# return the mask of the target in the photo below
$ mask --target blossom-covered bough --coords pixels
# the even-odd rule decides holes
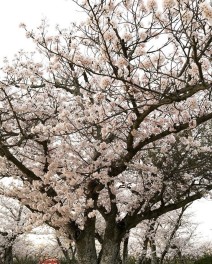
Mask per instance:
[[[0,137],[1,175],[14,177],[22,181],[22,185],[4,191],[4,195],[15,197],[33,211],[31,219],[33,223],[45,222],[67,234],[76,244],[79,264],[90,263],[118,263],[120,244],[126,233],[143,220],[155,218],[167,212],[181,207],[203,196],[212,188],[211,177],[211,84],[212,80],[211,53],[212,36],[211,31],[212,7],[205,1],[173,0],[163,0],[163,7],[158,7],[155,1],[128,0],[106,1],[85,0],[75,1],[87,17],[81,24],[72,23],[70,30],[57,28],[58,35],[50,35],[44,20],[36,32],[29,30],[22,24],[28,38],[34,41],[40,55],[36,57],[21,51],[10,64],[7,60],[2,68],[0,97],[1,125]],[[102,249],[98,259],[95,247],[95,227],[96,217],[101,214],[105,221],[105,228],[101,237]]]

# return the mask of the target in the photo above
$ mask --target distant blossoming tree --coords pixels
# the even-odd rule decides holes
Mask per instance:
[[[194,216],[190,213],[186,212],[188,205],[180,209],[167,213],[154,220],[154,219],[144,221],[134,229],[130,231],[134,233],[130,235],[129,248],[129,252],[134,255],[138,254],[139,256],[138,264],[144,263],[151,259],[153,261],[150,263],[160,263],[158,264],[166,263],[167,259],[172,259],[178,255],[178,257],[189,256],[196,256],[195,252],[198,248],[194,245],[197,244],[197,235],[196,231],[198,224],[193,222],[191,217]],[[203,243],[199,241],[198,247]]]
[[[28,228],[27,217],[28,219],[29,214],[29,210],[19,203],[19,202],[12,199],[1,196],[0,197],[0,257],[0,261],[3,261],[4,264],[12,264],[13,262],[14,253],[14,249],[18,247],[20,243],[21,238]]]
[[[211,131],[206,129],[211,127],[212,110],[211,97],[212,70],[211,63],[212,37],[211,32],[212,8],[207,2],[200,0],[163,0],[163,7],[158,7],[156,1],[130,0],[87,0],[81,1],[75,0],[87,17],[81,24],[72,24],[71,29],[57,29],[57,35],[50,35],[44,20],[37,32],[29,30],[22,24],[28,38],[33,40],[42,59],[20,51],[11,64],[6,60],[1,72],[0,107],[1,128],[0,133],[1,176],[13,176],[22,181],[21,185],[5,190],[4,194],[18,199],[33,211],[30,222],[38,224],[45,222],[59,231],[64,232],[76,243],[77,255],[80,264],[115,264],[119,262],[120,243],[128,231],[143,220],[154,219],[167,212],[181,207],[201,197],[211,189]],[[101,242],[102,247],[101,255],[97,256],[95,245],[96,214],[101,214],[105,222],[105,226]]]

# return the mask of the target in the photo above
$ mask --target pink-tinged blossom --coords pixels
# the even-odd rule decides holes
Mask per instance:
[[[166,8],[170,9],[171,8],[175,6],[177,2],[176,0],[163,0],[163,7]]]
[[[189,105],[190,109],[194,110],[198,108],[198,103],[197,98],[193,97],[192,97],[187,100],[187,101]]]
[[[91,218],[96,217],[96,211],[94,209],[93,211],[88,213],[88,217]]]
[[[147,1],[147,5],[146,3],[148,10],[154,9],[157,9],[158,5],[156,0],[151,0]]]
[[[110,41],[114,39],[115,38],[116,38],[115,32],[111,30],[107,30],[104,34],[104,38],[106,41]]]
[[[116,63],[117,66],[121,68],[123,68],[123,67],[128,65],[128,64],[127,60],[122,57],[119,57]]]
[[[192,19],[194,14],[192,14],[194,13],[188,10],[187,10],[183,13],[182,17],[184,22],[186,23],[190,23]]]
[[[206,18],[209,22],[211,25],[212,21],[212,7],[209,2],[205,2],[207,1],[204,2],[200,4],[200,8],[202,11],[204,18]]]
[[[144,45],[142,45],[138,47],[137,48],[135,52],[135,55],[138,56],[142,56],[146,54],[146,50]]]
[[[110,77],[105,77],[107,76],[103,77],[102,77],[100,81],[100,85],[102,89],[103,87],[103,89],[108,87],[108,89],[111,83],[111,81]]]
[[[201,60],[201,66],[204,71],[206,71],[210,70],[211,65],[211,61],[210,63],[209,59],[205,58]]]
[[[192,119],[189,123],[189,128],[194,128],[198,125],[197,124],[196,120]]]
[[[169,143],[174,144],[176,141],[176,139],[174,135],[172,133],[169,137],[168,135],[168,139],[167,139]]]

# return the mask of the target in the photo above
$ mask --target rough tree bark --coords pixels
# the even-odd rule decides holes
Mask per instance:
[[[107,219],[106,222],[106,226],[105,230],[104,239],[102,246],[102,255],[101,259],[100,264],[117,264],[121,263],[120,250],[121,241],[126,233],[127,230],[125,230],[121,223],[116,223],[114,216],[111,216],[113,217]]]
[[[4,264],[13,264],[13,253],[12,246],[8,246],[10,247],[5,248],[4,257]]]
[[[75,235],[75,240],[77,252],[77,258],[79,263],[82,264],[87,264],[89,263],[96,264],[98,263],[97,258],[97,256],[95,244],[95,219],[87,219],[85,228],[83,229],[85,230],[76,229],[75,232],[74,237]]]

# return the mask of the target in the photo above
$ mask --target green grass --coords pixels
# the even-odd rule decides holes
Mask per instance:
[[[212,264],[212,256],[210,255],[206,255],[202,257],[202,258],[195,261],[194,264]]]
[[[26,258],[28,259],[24,258],[25,259],[21,258],[16,258],[13,263],[14,264],[38,264],[38,260],[31,258]]]

